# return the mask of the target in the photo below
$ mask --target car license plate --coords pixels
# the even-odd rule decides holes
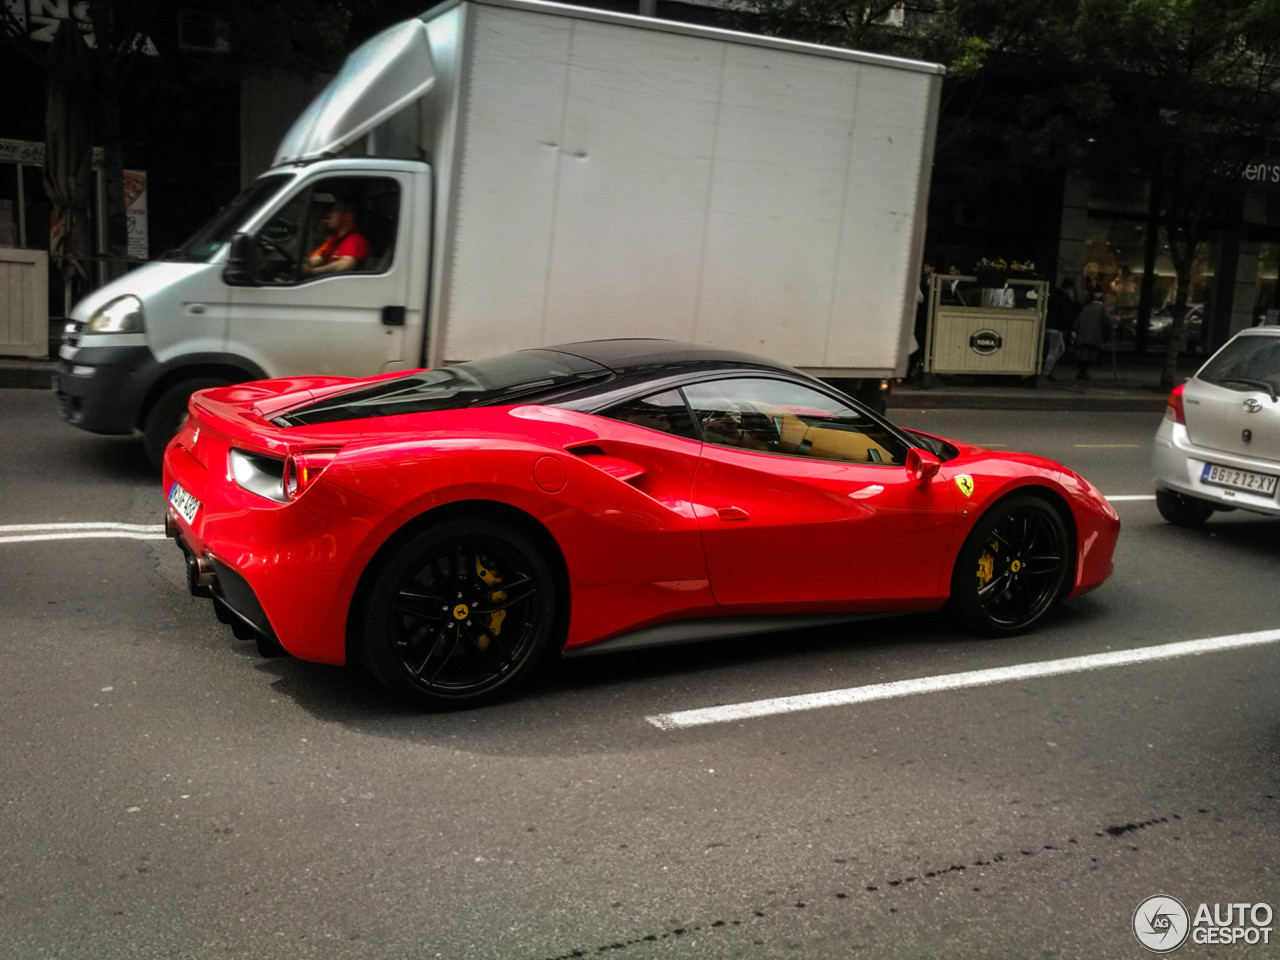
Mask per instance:
[[[1277,477],[1213,464],[1205,464],[1201,478],[1202,482],[1270,496],[1275,494],[1277,487]]]
[[[178,484],[174,483],[169,496],[170,502],[181,517],[186,521],[188,525],[192,525],[199,509],[200,504],[197,499]]]

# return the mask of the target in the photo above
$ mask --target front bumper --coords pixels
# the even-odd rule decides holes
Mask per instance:
[[[61,358],[54,368],[53,385],[60,416],[73,425],[94,433],[109,434],[129,434],[137,426],[143,401],[158,372],[158,365],[150,349],[144,346],[78,348],[71,359]]]
[[[1280,483],[1275,494],[1268,495],[1206,484],[1201,479],[1206,463],[1210,463],[1280,477],[1280,462],[1251,458],[1198,447],[1190,441],[1185,425],[1166,418],[1157,430],[1153,444],[1152,463],[1156,489],[1178,492],[1223,508],[1238,508],[1273,516],[1280,516]]]

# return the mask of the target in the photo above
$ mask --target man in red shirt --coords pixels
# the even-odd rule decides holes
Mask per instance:
[[[311,253],[304,267],[306,273],[313,275],[342,272],[357,269],[371,254],[371,248],[365,237],[355,230],[355,207],[350,201],[339,200],[334,203],[326,217],[326,225],[330,232],[326,240]]]

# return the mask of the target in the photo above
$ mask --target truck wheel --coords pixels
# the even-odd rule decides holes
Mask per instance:
[[[158,468],[162,465],[164,452],[169,442],[179,431],[187,420],[189,398],[196,391],[208,388],[228,385],[228,380],[212,377],[201,377],[181,381],[165,390],[155,401],[146,415],[143,423],[144,445],[148,459]]]

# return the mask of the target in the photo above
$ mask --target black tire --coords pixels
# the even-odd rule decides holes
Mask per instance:
[[[1216,509],[1209,502],[1169,490],[1157,490],[1155,495],[1157,508],[1162,517],[1170,523],[1179,526],[1189,527],[1202,525]]]
[[[475,706],[508,694],[526,682],[545,655],[553,632],[557,606],[555,583],[549,564],[532,539],[508,525],[480,517],[448,520],[418,533],[395,550],[382,565],[365,603],[358,640],[362,659],[375,677],[391,690],[421,706],[443,709]]]
[[[227,385],[230,381],[213,377],[200,377],[179,382],[162,392],[147,412],[142,427],[146,454],[151,463],[158,468],[162,466],[165,448],[186,422],[190,396],[196,391],[208,388]]]
[[[951,608],[966,629],[986,635],[1014,635],[1027,629],[1043,617],[1063,593],[1074,564],[1070,553],[1071,541],[1062,517],[1048,502],[1034,495],[1020,494],[1001,501],[979,520],[958,554],[951,585]]]

